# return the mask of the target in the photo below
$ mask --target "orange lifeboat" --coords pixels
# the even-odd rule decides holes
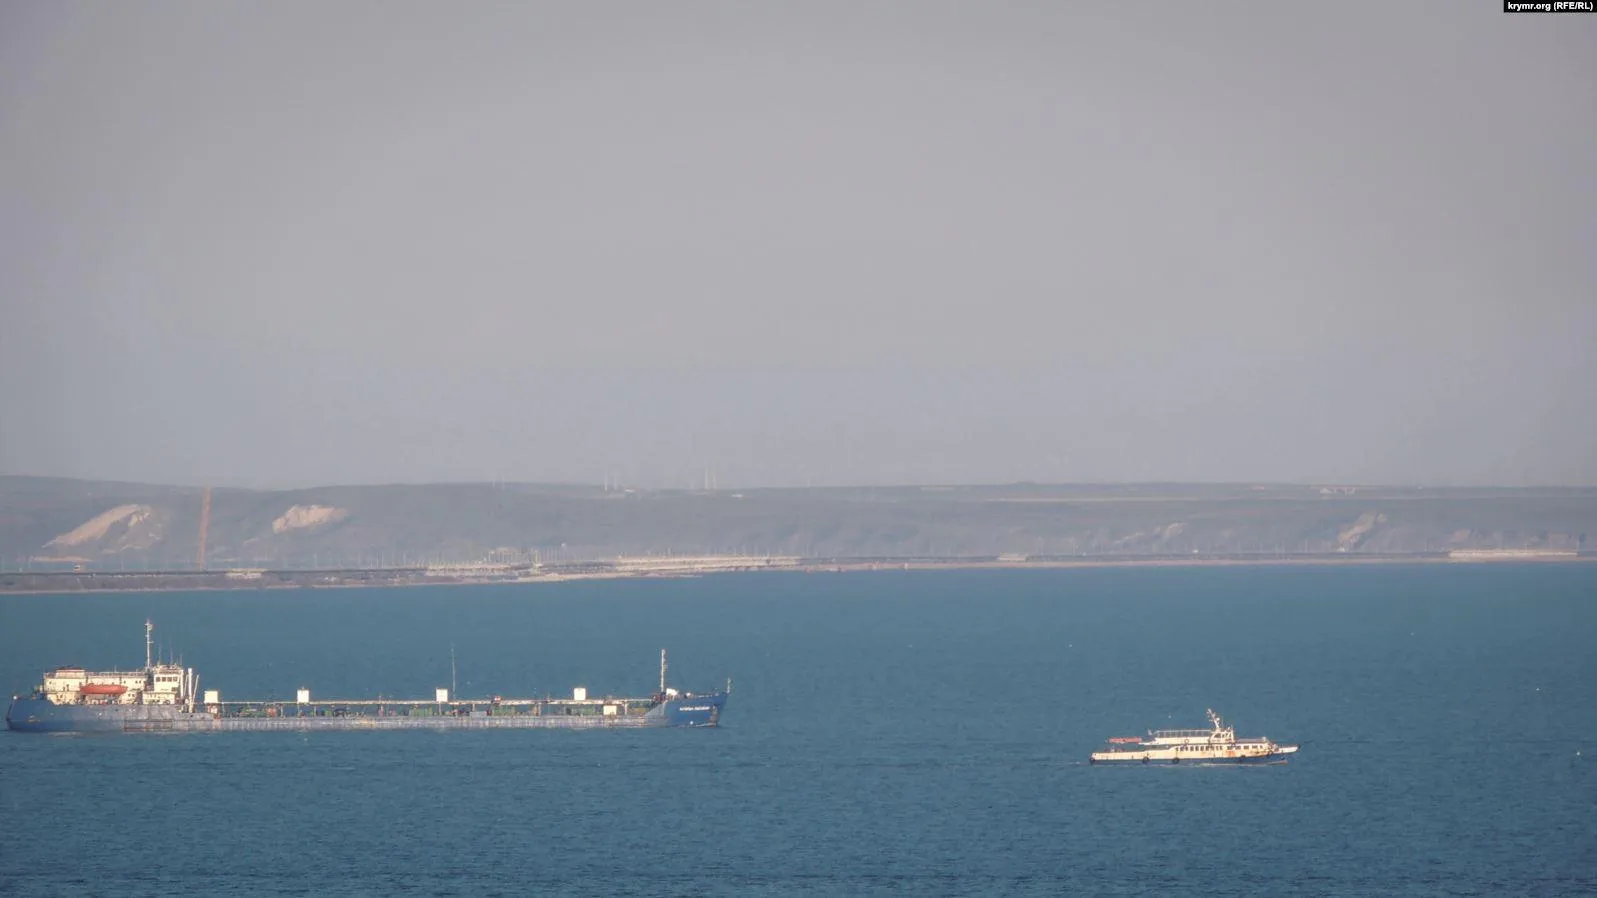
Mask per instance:
[[[118,696],[124,694],[127,690],[126,686],[115,684],[84,684],[80,689],[80,693],[86,695]]]

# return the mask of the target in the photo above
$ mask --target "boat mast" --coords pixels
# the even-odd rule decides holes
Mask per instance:
[[[146,623],[146,670],[150,669],[152,665],[153,633],[153,623],[151,619],[147,618]]]
[[[456,665],[455,646],[451,642],[451,684],[450,699],[453,701],[458,700],[457,668]]]
[[[660,694],[664,695],[666,691],[666,678],[667,668],[666,649],[662,648],[660,658],[660,675],[659,690]]]

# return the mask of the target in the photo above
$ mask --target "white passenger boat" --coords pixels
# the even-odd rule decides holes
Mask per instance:
[[[1091,754],[1090,763],[1109,762],[1174,763],[1188,762],[1205,763],[1284,763],[1288,756],[1298,751],[1300,746],[1278,744],[1265,737],[1237,739],[1234,728],[1225,725],[1221,718],[1212,709],[1207,711],[1212,729],[1185,729],[1151,730],[1146,737],[1116,737],[1108,740],[1110,746]]]

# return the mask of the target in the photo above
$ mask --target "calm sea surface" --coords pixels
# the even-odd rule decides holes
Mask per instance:
[[[50,666],[135,667],[143,662],[143,619],[227,698],[289,697],[303,685],[320,697],[425,697],[449,682],[453,642],[462,694],[649,693],[660,647],[670,648],[673,686],[711,688],[736,681],[721,730],[46,736],[0,732],[0,893],[27,895],[651,895],[1016,894],[1591,895],[1597,884],[1597,565],[1151,569],[720,576],[703,579],[526,586],[0,598],[0,688],[19,693]],[[1163,726],[1199,726],[1211,705],[1245,734],[1306,743],[1290,765],[1253,768],[1089,767],[1085,756],[1105,738]]]

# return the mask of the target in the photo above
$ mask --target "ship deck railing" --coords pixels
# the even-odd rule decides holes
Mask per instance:
[[[369,699],[344,701],[320,700],[308,703],[289,701],[236,701],[196,704],[196,710],[231,719],[273,719],[302,720],[344,717],[366,719],[401,718],[432,719],[445,718],[582,717],[629,718],[642,717],[656,706],[651,699],[634,698],[605,700],[537,699],[514,699],[442,702],[423,700],[377,700]],[[605,713],[606,708],[615,709],[610,713]]]
[[[639,728],[649,726],[649,718],[639,715],[599,717],[595,715],[567,716],[506,715],[485,717],[409,716],[374,716],[353,715],[344,717],[224,717],[213,720],[169,720],[127,721],[123,727],[123,732],[199,732],[215,730],[240,731],[349,730],[476,729],[550,729]]]
[[[453,708],[483,708],[505,706],[566,706],[599,707],[607,705],[653,705],[654,699],[634,697],[630,698],[592,699],[513,698],[503,697],[496,701],[489,699],[468,700],[458,699],[441,702],[431,699],[364,699],[352,700],[316,699],[312,702],[302,703],[289,699],[239,700],[215,702],[196,702],[197,705],[214,706],[225,708],[257,708],[261,707],[306,708],[401,706],[435,706]]]

